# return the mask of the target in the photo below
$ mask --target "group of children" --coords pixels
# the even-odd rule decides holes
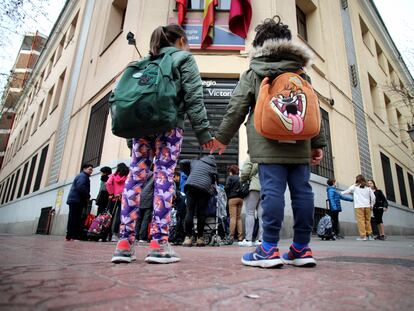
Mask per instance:
[[[311,82],[304,69],[311,65],[312,53],[307,46],[293,41],[290,29],[277,16],[266,20],[255,28],[256,33],[252,45],[249,69],[243,73],[238,84],[234,90],[221,124],[212,137],[203,100],[203,88],[200,75],[194,58],[190,52],[186,33],[180,26],[173,24],[158,27],[151,35],[149,61],[167,54],[172,57],[172,69],[180,97],[177,103],[178,114],[175,126],[167,131],[133,139],[131,163],[122,194],[119,239],[112,258],[113,263],[129,263],[135,259],[136,222],[143,214],[146,186],[153,177],[151,225],[149,252],[144,261],[150,263],[172,263],[180,261],[180,257],[173,249],[169,240],[169,227],[175,194],[174,175],[179,158],[183,139],[184,117],[188,116],[200,145],[212,154],[216,151],[221,155],[246,118],[247,139],[251,162],[256,164],[261,188],[258,196],[262,210],[262,242],[252,251],[242,256],[241,261],[244,265],[265,268],[276,268],[286,264],[313,267],[316,263],[309,245],[313,227],[314,207],[314,195],[310,182],[310,165],[318,165],[323,157],[323,149],[326,143],[322,124],[319,134],[310,139],[291,141],[267,139],[256,131],[254,121],[255,105],[260,89],[271,83],[274,78],[286,72],[296,72],[302,79]],[[202,213],[198,213],[197,236],[193,237],[193,217],[196,212],[205,208],[214,191],[214,185],[217,179],[217,170],[214,157],[210,155],[189,163],[189,173],[183,181],[186,196],[187,214],[185,220],[185,246],[192,246],[194,237],[197,245],[203,245],[204,219]],[[285,192],[287,185],[290,191],[294,218],[293,241],[286,253],[280,255],[278,244],[284,216]],[[364,209],[361,209],[360,233],[370,234],[366,224],[367,209],[371,205],[361,199]],[[355,198],[366,186],[362,179],[344,193],[354,192]],[[296,129],[302,125],[298,116],[288,116]],[[240,208],[242,200],[236,196],[231,204],[237,212]],[[234,226],[239,228],[237,216]]]
[[[188,116],[201,146],[212,154],[216,150],[222,153],[247,116],[247,137],[251,161],[258,164],[258,168],[261,187],[261,203],[263,210],[263,242],[253,251],[242,256],[242,263],[246,265],[269,268],[290,264],[297,266],[314,266],[316,262],[309,247],[309,243],[313,224],[314,204],[314,197],[310,183],[310,165],[316,165],[322,160],[323,154],[322,149],[326,144],[322,129],[319,135],[309,140],[289,142],[266,139],[255,131],[253,120],[254,109],[260,85],[270,83],[269,78],[273,78],[285,72],[299,72],[303,79],[310,80],[303,69],[311,63],[311,51],[305,45],[293,42],[290,28],[281,22],[279,17],[266,19],[262,24],[257,26],[251,54],[250,68],[242,75],[239,83],[234,90],[221,125],[213,137],[211,133],[203,100],[203,89],[199,72],[194,58],[190,52],[186,34],[180,26],[173,24],[155,29],[151,36],[149,59],[154,59],[174,50],[171,54],[180,100],[177,104],[178,110],[178,118],[175,127],[165,132],[133,139],[132,155],[129,173],[122,196],[120,236],[111,262],[130,262],[135,259],[135,222],[139,216],[143,188],[148,179],[151,170],[154,175],[154,200],[152,217],[150,250],[145,261],[152,263],[172,263],[180,260],[168,240],[174,189],[174,173],[182,146],[184,116]],[[215,160],[211,155],[190,166],[204,166],[208,173],[192,178],[188,177],[185,188],[187,195],[187,209],[190,213],[186,221],[186,232],[191,225],[191,212],[207,202],[207,194],[212,195],[205,179],[212,185],[217,174],[210,162]],[[278,248],[279,234],[283,220],[284,210],[284,194],[287,184],[290,188],[293,212],[295,217],[293,242],[288,252],[281,257]]]

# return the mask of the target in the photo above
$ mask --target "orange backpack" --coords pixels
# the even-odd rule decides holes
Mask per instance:
[[[321,118],[319,109],[318,98],[311,85],[297,74],[292,72],[286,72],[276,77],[270,84],[267,78],[262,81],[256,103],[254,115],[254,125],[257,132],[263,136],[272,140],[287,141],[305,140],[313,138],[319,134]]]

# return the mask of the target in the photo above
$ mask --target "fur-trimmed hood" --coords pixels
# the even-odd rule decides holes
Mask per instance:
[[[273,76],[285,71],[294,71],[311,65],[313,57],[313,54],[311,50],[303,44],[284,39],[278,40],[266,40],[262,46],[253,48],[250,52],[251,61],[250,66],[259,76]]]

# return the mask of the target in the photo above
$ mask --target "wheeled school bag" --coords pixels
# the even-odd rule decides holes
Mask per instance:
[[[261,84],[254,112],[254,125],[257,132],[261,135],[272,140],[285,141],[307,140],[319,135],[321,118],[319,109],[318,98],[311,85],[298,74],[291,72],[287,72],[278,76],[270,83],[266,83],[264,78]]]
[[[177,90],[173,75],[173,63],[172,54],[181,51],[171,47],[154,59],[149,56],[140,61],[131,63],[125,70],[121,78],[110,96],[109,101],[112,120],[112,131],[114,135],[126,138],[132,138],[143,137],[152,134],[165,132],[177,126],[178,104],[178,99]]]
[[[330,216],[329,215],[325,215],[325,216],[321,218],[318,224],[317,229],[317,235],[323,240],[331,240],[329,239],[335,240],[335,238],[333,234],[332,220]]]
[[[101,240],[105,241],[109,232],[112,222],[112,216],[107,209],[105,211],[97,216],[92,222],[92,223],[89,228],[88,233],[87,235],[89,239],[96,240],[103,239]]]

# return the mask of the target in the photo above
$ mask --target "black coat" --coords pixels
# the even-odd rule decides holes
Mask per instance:
[[[73,182],[68,196],[67,203],[68,204],[86,203],[89,199],[90,195],[90,181],[89,177],[90,177],[87,173],[83,172],[82,172],[76,176]]]
[[[153,207],[154,187],[154,178],[153,173],[151,170],[148,176],[147,180],[141,192],[140,207],[140,209],[152,209]]]
[[[384,208],[382,207],[388,208],[388,202],[385,196],[381,190],[378,189],[374,191],[374,193],[376,198],[375,203],[373,207],[376,208]]]
[[[217,171],[217,165],[214,156],[210,155],[204,157],[199,160],[195,160],[191,161],[191,170],[185,185],[184,189],[186,190],[189,186],[208,193],[211,195],[214,195],[214,185],[217,179],[218,172]]]
[[[240,188],[240,179],[238,175],[231,175],[227,177],[225,188],[226,194],[228,199],[234,198],[238,198],[240,197],[238,193]]]

